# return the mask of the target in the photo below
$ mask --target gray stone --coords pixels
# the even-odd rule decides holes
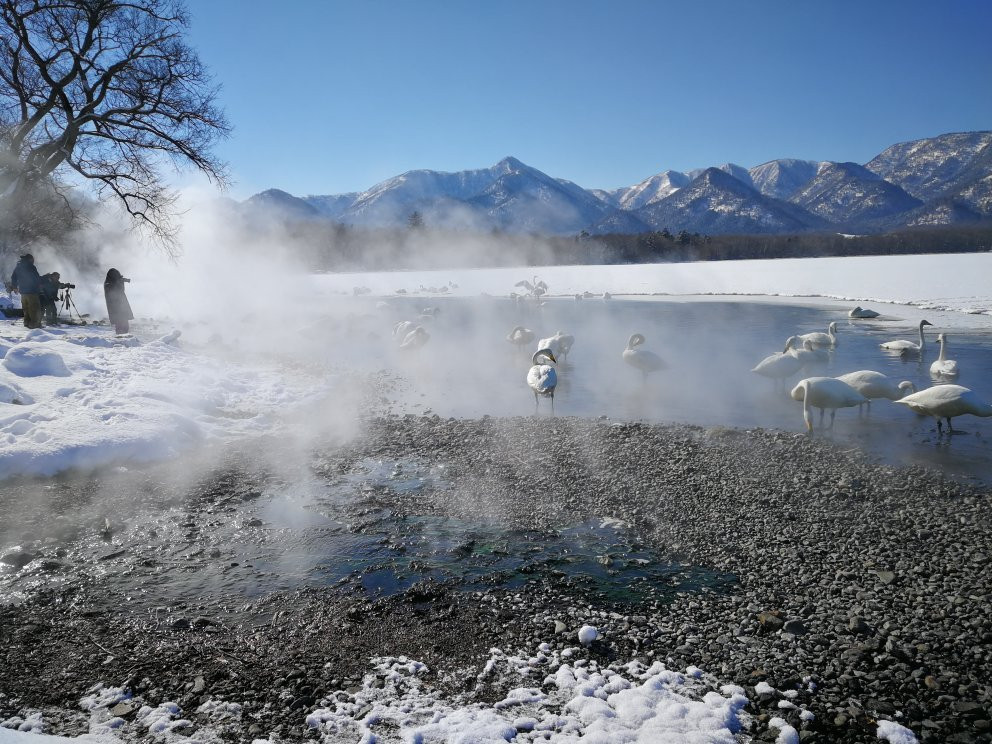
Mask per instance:
[[[808,631],[806,627],[802,621],[797,619],[793,619],[784,623],[783,631],[797,636],[800,635],[805,635]]]

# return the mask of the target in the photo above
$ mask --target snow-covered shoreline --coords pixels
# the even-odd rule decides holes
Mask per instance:
[[[352,294],[357,286],[378,297],[411,294],[463,296],[505,296],[512,291],[523,292],[513,285],[536,275],[548,284],[551,296],[571,296],[588,292],[598,298],[606,291],[616,298],[694,299],[744,297],[749,300],[838,305],[874,303],[885,305],[880,311],[913,321],[917,314],[942,312],[942,325],[955,328],[992,328],[992,289],[987,278],[992,275],[992,252],[893,256],[839,257],[614,265],[560,266],[321,274],[311,280],[319,291]]]

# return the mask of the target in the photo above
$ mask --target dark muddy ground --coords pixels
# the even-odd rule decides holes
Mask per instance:
[[[117,713],[127,721],[140,702],[177,701],[195,726],[197,705],[218,698],[243,704],[241,718],[213,728],[232,742],[275,734],[288,742],[320,736],[303,721],[327,694],[352,694],[374,656],[403,655],[426,662],[447,694],[489,702],[505,692],[475,679],[492,646],[513,650],[570,642],[582,623],[595,624],[604,634],[589,652],[602,660],[639,657],[695,666],[748,690],[756,740],[775,740],[768,718],[781,715],[800,730],[803,741],[876,742],[876,720],[896,719],[927,742],[991,742],[992,646],[989,491],[924,469],[880,466],[829,441],[770,431],[612,423],[569,418],[443,420],[434,416],[371,419],[357,438],[320,452],[304,465],[306,486],[251,455],[231,456],[205,471],[191,465],[185,481],[166,468],[12,484],[0,496],[0,509],[18,519],[19,548],[6,552],[0,586],[8,602],[0,612],[0,720],[41,709],[53,733],[81,733],[88,725],[78,701],[95,682],[129,687],[137,697]],[[794,701],[817,714],[811,722],[753,689],[763,679],[779,690],[801,689]],[[370,560],[357,563],[319,551],[357,537]],[[595,527],[576,536],[577,524],[622,523],[605,548]],[[630,568],[626,558],[635,554],[666,568],[658,573]],[[605,569],[599,574],[582,562],[586,547]]]

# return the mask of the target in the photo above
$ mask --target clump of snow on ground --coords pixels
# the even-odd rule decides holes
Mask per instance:
[[[918,740],[911,730],[899,724],[892,721],[882,720],[878,722],[877,738],[888,741],[892,744],[916,744]]]
[[[635,661],[601,666],[594,660],[581,658],[565,661],[569,656],[546,648],[531,655],[513,656],[494,648],[481,677],[512,685],[515,679],[524,684],[510,688],[503,698],[490,705],[446,700],[429,682],[429,669],[405,657],[373,659],[373,671],[365,676],[361,689],[353,695],[334,693],[305,718],[307,725],[320,731],[326,743],[342,741],[398,741],[422,744],[441,741],[518,742],[548,741],[563,744],[598,742],[605,744],[633,741],[733,744],[745,726],[747,697],[735,691],[727,697],[716,691],[711,683],[667,669],[660,661],[648,666]]]

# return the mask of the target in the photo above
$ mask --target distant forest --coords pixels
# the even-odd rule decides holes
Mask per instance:
[[[966,226],[919,227],[883,234],[848,236],[832,233],[784,235],[706,235],[684,232],[673,234],[666,230],[644,234],[556,237],[495,232],[482,234],[435,230],[418,225],[405,229],[378,229],[351,227],[335,224],[301,221],[281,226],[310,269],[317,271],[336,271],[587,264],[615,264],[725,260],[975,252],[992,250],[992,223]]]

